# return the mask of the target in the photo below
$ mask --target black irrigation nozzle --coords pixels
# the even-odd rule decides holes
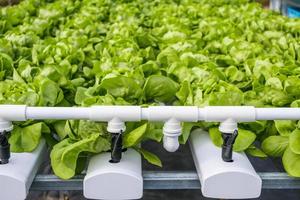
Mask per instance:
[[[122,150],[123,152],[122,145],[122,131],[119,133],[112,133],[111,146],[111,158],[110,162],[112,163],[116,163],[120,162],[120,161],[122,157]]]
[[[8,142],[7,136],[8,132],[4,131],[2,132],[0,132],[0,164],[7,164],[9,162],[10,154],[10,144]]]
[[[236,138],[238,135],[238,131],[236,130],[232,133],[222,133],[223,142],[222,149],[222,157],[223,161],[228,162],[233,162],[232,156],[233,150],[233,146],[235,142]]]

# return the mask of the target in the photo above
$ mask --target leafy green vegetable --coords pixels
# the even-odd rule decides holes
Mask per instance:
[[[248,130],[240,129],[239,127],[238,134],[238,135],[235,142],[233,146],[233,150],[236,151],[243,151],[245,150],[255,141],[256,135],[252,132]],[[223,143],[223,141],[219,129],[216,127],[209,129],[209,133],[210,137],[215,145],[217,146],[221,146]]]
[[[140,96],[142,93],[142,91],[138,84],[131,78],[121,76],[117,76],[117,77],[105,79],[101,82],[100,87],[101,88],[106,89],[108,93],[109,93],[115,97],[122,97],[125,99],[130,98],[128,99],[132,98],[132,99],[140,97]]]
[[[290,149],[295,153],[298,154],[300,154],[300,129],[298,128],[296,128],[291,134],[289,138]]]
[[[270,136],[263,141],[262,146],[263,151],[268,155],[276,157],[282,156],[284,152],[288,146],[289,142],[289,138],[284,136]]]
[[[300,175],[300,169],[299,171],[300,163],[300,155],[295,153],[288,147],[287,147],[283,155],[282,159],[283,165],[288,174],[292,176],[299,177]]]
[[[0,104],[25,104],[31,106],[81,106],[104,105],[191,105],[200,106],[223,105],[250,105],[258,107],[299,107],[300,95],[299,91],[300,33],[300,20],[286,18],[278,13],[263,9],[259,4],[246,0],[169,0],[151,1],[137,0],[133,1],[115,0],[24,0],[17,5],[0,9]],[[80,120],[70,120],[64,121],[46,120],[42,122],[31,121],[23,123],[17,122],[9,140],[13,150],[18,152],[31,151],[36,148],[41,137],[45,137],[50,146],[54,145],[51,155],[52,166],[56,175],[65,178],[71,178],[75,173],[79,173],[90,154],[103,152],[109,149],[111,136],[106,131],[106,124]],[[299,150],[298,137],[299,121],[266,121],[239,124],[239,135],[234,146],[235,151],[246,151],[251,155],[261,157],[268,155],[277,157],[283,154],[284,166],[289,173],[295,176],[300,176],[296,169]],[[127,131],[124,135],[124,146],[136,148],[149,162],[161,166],[161,161],[149,152],[139,148],[139,143],[145,140],[161,141],[163,124],[151,122],[127,122]],[[188,139],[190,131],[195,127],[207,128],[214,144],[221,146],[222,139],[215,123],[188,123],[184,122],[180,141],[183,145]],[[255,140],[262,143],[261,147],[252,145]]]
[[[175,99],[175,95],[177,91],[177,84],[169,78],[164,76],[156,75],[152,75],[154,76],[151,76],[147,79],[145,84],[144,89],[145,96],[147,100],[154,100],[160,102],[168,103]]]
[[[124,133],[123,141],[123,145],[125,148],[137,145],[141,140],[147,129],[147,125],[145,122],[145,124],[135,129],[129,133],[125,134]]]
[[[186,143],[193,128],[196,124],[194,123],[183,122],[182,125],[182,132],[179,138],[179,142],[182,144],[185,144]]]
[[[40,94],[39,92],[40,100],[40,105],[50,106],[54,106],[61,102],[63,99],[63,93],[61,89],[59,88],[57,84],[50,80],[45,79],[45,80],[42,81],[40,87]]]
[[[44,133],[50,134],[50,129],[43,122],[39,122],[39,123],[32,124],[24,127],[16,126],[14,128],[9,139],[9,143],[11,144],[11,150],[15,152],[29,152],[35,150],[39,143],[43,132]]]
[[[64,179],[68,179],[75,175],[77,160],[78,156],[83,152],[100,153],[98,152],[106,151],[111,147],[108,141],[97,134],[93,134],[79,141],[75,141],[70,138],[65,139],[53,147],[53,149],[51,152],[51,164],[54,171],[58,176]]]
[[[257,157],[263,158],[267,158],[267,154],[265,154],[262,150],[258,148],[253,145],[251,145],[246,151],[246,153],[252,156]]]
[[[160,159],[154,154],[144,149],[138,148],[136,148],[148,162],[152,164],[157,166],[162,167],[162,164]]]
[[[275,122],[275,126],[278,132],[281,136],[288,136],[296,127],[296,123],[294,121],[288,120],[280,120],[282,121],[276,120]]]

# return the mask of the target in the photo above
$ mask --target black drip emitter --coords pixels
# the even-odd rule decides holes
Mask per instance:
[[[7,136],[9,132],[8,132],[4,130],[5,131],[0,132],[0,164],[7,164],[9,162],[10,154],[10,145],[8,141]]]
[[[113,163],[119,163],[122,157],[123,145],[122,136],[126,129],[125,123],[121,120],[118,118],[112,118],[108,123],[107,130],[111,135],[111,160],[108,162]]]
[[[232,156],[233,150],[233,146],[238,135],[238,130],[236,130],[232,133],[222,133],[223,142],[222,149],[222,157],[223,161],[228,162],[233,162]]]
[[[118,132],[120,133],[110,133],[112,134],[111,143],[111,158],[110,162],[112,163],[116,163],[120,162],[120,161],[122,157],[122,131]]]

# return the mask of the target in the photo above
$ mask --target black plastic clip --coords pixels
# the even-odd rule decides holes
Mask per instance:
[[[8,143],[7,134],[10,132],[4,131],[2,132],[0,132],[0,164],[7,164],[9,162],[10,154],[10,144]]]
[[[113,163],[117,163],[120,162],[120,161],[122,157],[122,131],[119,132],[121,133],[110,133],[112,134],[111,143],[111,160],[109,162]]]
[[[222,149],[222,157],[223,161],[228,162],[233,162],[232,157],[233,149],[233,145],[235,142],[236,138],[238,135],[238,130],[236,130],[232,133],[222,133],[223,142]]]

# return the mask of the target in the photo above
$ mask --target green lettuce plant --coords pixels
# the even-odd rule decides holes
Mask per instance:
[[[217,105],[250,105],[258,107],[300,107],[300,19],[289,19],[275,12],[263,9],[259,4],[246,0],[158,0],[152,1],[130,0],[25,0],[18,5],[0,9],[0,104],[24,104],[32,106],[80,106],[103,105],[192,105],[200,106]],[[32,151],[36,148],[41,138],[45,138],[51,149],[51,163],[55,174],[64,179],[70,178],[83,169],[87,156],[107,151],[110,147],[110,136],[106,131],[106,124],[81,120],[73,121],[44,120],[16,123],[9,139],[12,150],[16,152]],[[300,177],[300,166],[299,121],[261,121],[240,124],[240,133],[234,146],[234,151],[245,151],[249,154],[263,158],[267,156],[282,157],[284,167],[290,175]],[[157,156],[139,146],[143,140],[162,141],[162,123],[137,122],[126,124],[127,129],[124,135],[124,147],[132,147],[142,154],[150,163],[161,166],[161,162]],[[184,129],[179,141],[184,144],[193,128],[200,127],[207,130],[214,144],[220,146],[222,141],[216,123],[200,123],[181,123]]]

